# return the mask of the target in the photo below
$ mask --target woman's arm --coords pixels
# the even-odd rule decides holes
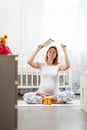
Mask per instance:
[[[69,57],[67,53],[67,49],[66,45],[61,44],[61,47],[64,53],[65,59],[65,65],[60,65],[59,69],[62,71],[64,71],[68,69],[69,67],[70,69],[70,62]]]
[[[37,54],[41,49],[42,47],[43,49],[43,45],[38,45],[36,49],[33,53],[28,60],[28,64],[34,68],[39,68],[39,63],[38,62],[34,62],[35,57]]]
[[[36,50],[35,50],[31,56],[28,60],[28,64],[34,68],[39,68],[39,63],[38,62],[34,62],[34,59],[37,54],[43,47],[48,45],[52,42],[54,41],[52,39],[48,39],[46,42],[41,45],[38,45]]]

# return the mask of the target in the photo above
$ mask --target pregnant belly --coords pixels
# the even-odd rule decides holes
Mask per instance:
[[[40,90],[44,93],[49,94],[47,95],[54,94],[56,88],[56,84],[52,82],[49,84],[45,83],[40,85]]]

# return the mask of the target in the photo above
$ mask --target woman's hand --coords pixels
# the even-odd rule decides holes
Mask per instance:
[[[67,46],[65,44],[61,44],[61,47],[63,51],[66,51]]]
[[[39,50],[43,48],[43,45],[38,45],[37,48]]]
[[[62,71],[66,71],[70,66],[70,62],[69,57],[66,50],[67,50],[67,46],[65,44],[61,44],[61,47],[64,52],[65,61],[65,65],[61,65],[59,69]]]

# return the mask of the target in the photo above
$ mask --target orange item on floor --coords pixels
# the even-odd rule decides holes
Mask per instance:
[[[44,98],[43,103],[41,104],[50,105],[51,105],[51,99],[49,98]]]

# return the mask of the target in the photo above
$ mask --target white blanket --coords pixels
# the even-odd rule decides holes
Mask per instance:
[[[53,104],[49,105],[39,104],[28,104],[22,100],[18,100],[17,105],[19,107],[23,107],[36,106],[80,106],[80,100],[74,100],[65,104]]]

